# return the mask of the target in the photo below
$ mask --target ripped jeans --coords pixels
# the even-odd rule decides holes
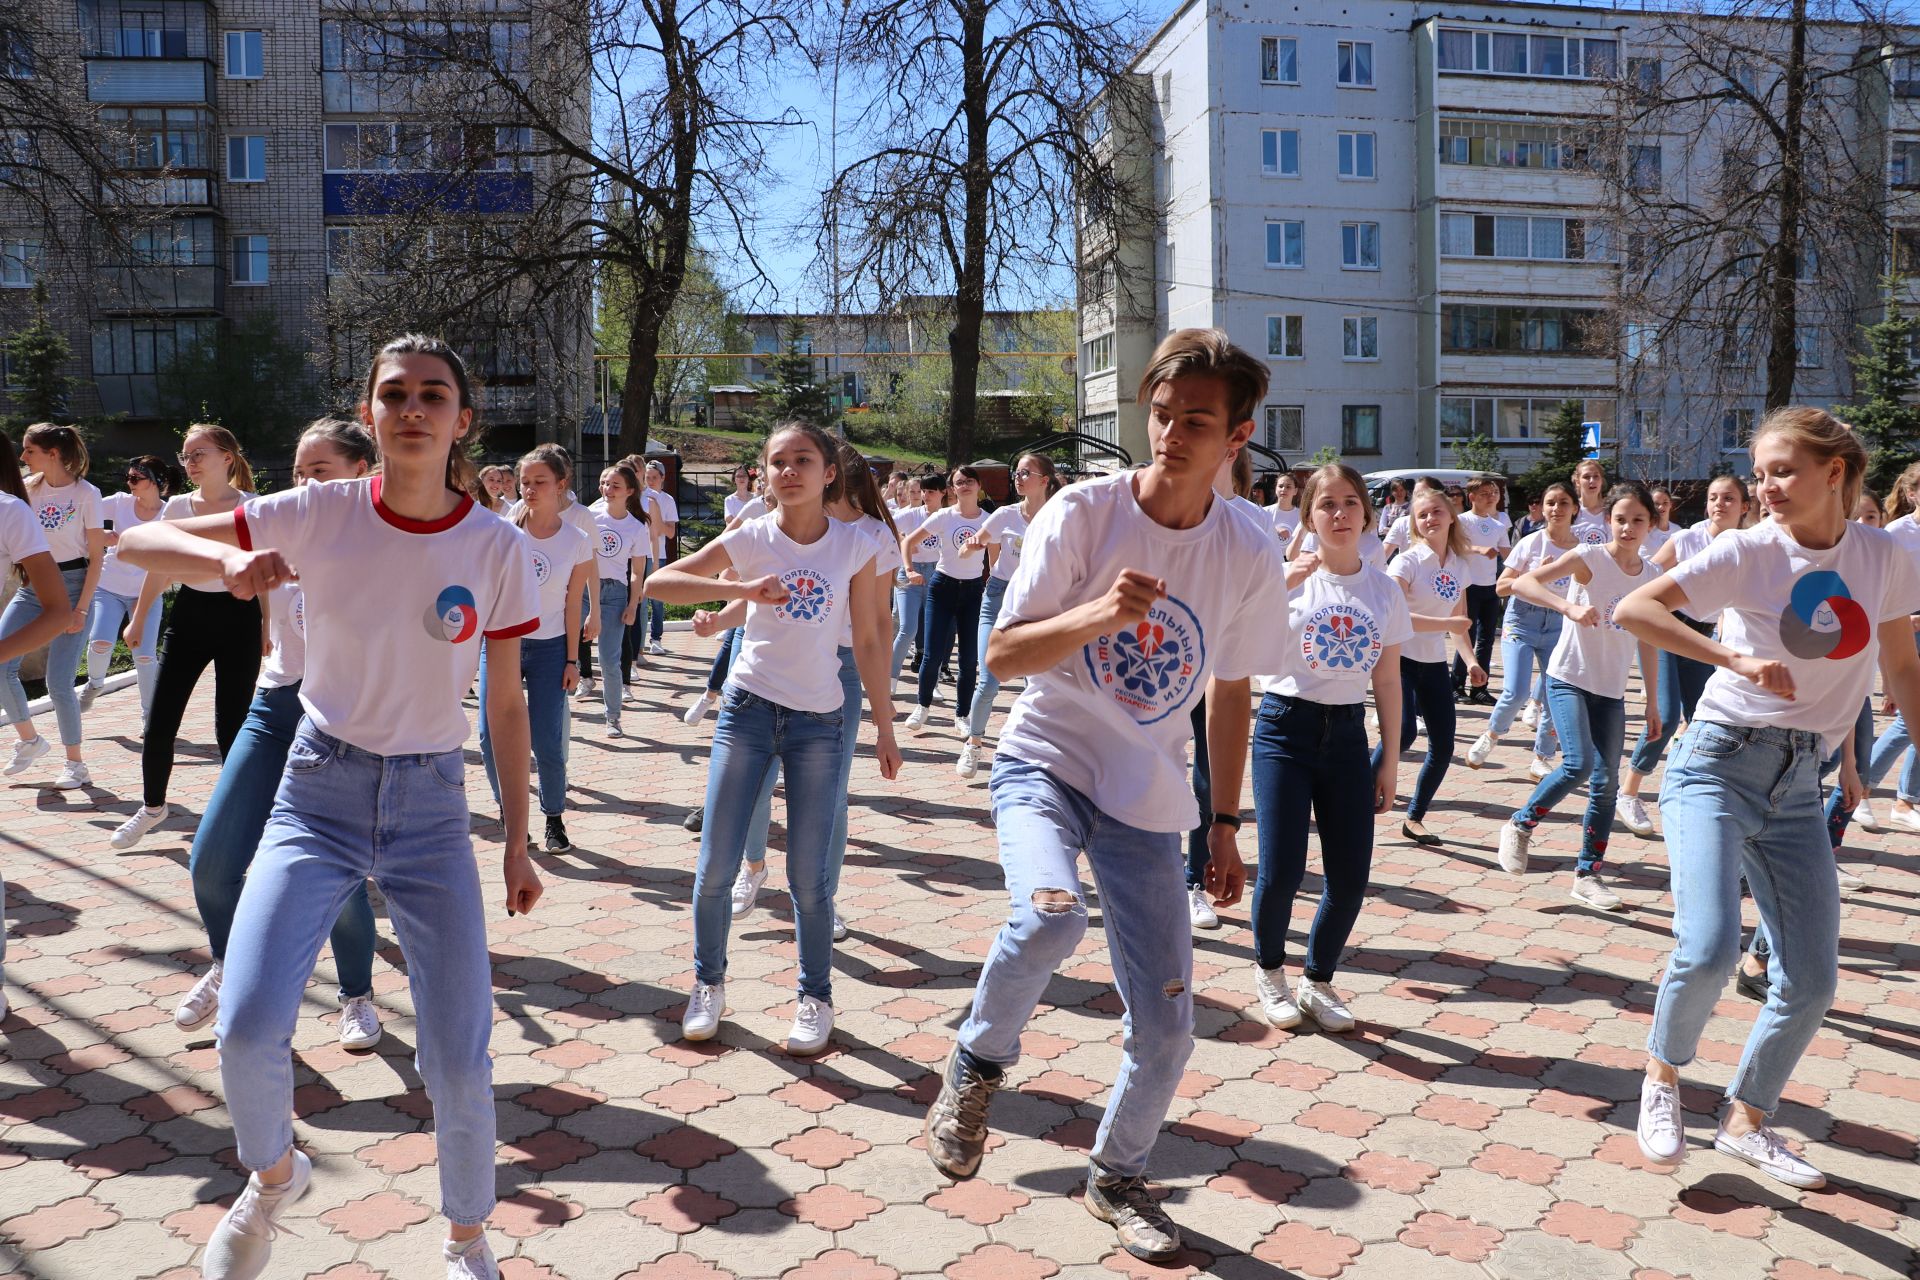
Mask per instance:
[[[87,654],[88,682],[97,689],[106,678],[113,649],[138,600],[133,596],[124,596],[103,588],[96,588],[90,616]],[[131,652],[143,716],[150,709],[158,672],[157,647],[164,608],[157,602],[148,612],[143,633]]]
[[[1142,1175],[1193,1046],[1192,941],[1186,894],[1182,831],[1156,832],[1129,827],[1101,812],[1088,798],[1040,768],[1001,752],[993,762],[990,793],[1010,913],[984,963],[969,1016],[958,1032],[958,1044],[969,1055],[1006,1067],[1018,1061],[1022,1032],[1056,969],[1073,955],[1088,928],[1087,906],[1077,864],[1083,850],[1098,889],[1116,986],[1123,1002],[1121,1066],[1089,1155],[1101,1171],[1126,1177]],[[1070,902],[1042,903],[1035,898],[1050,889],[1072,894]]]

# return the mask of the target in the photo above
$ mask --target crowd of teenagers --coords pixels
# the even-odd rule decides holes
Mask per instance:
[[[323,943],[335,956],[344,1046],[375,1045],[373,881],[401,946],[416,1017],[417,1062],[433,1106],[449,1280],[498,1276],[483,1228],[496,1199],[491,976],[465,776],[469,694],[503,843],[500,888],[509,915],[538,906],[529,803],[538,796],[545,852],[565,853],[571,695],[598,702],[605,734],[623,737],[635,661],[662,653],[665,606],[695,604],[694,631],[722,641],[683,718],[695,726],[716,708],[692,895],[694,973],[680,1028],[688,1041],[716,1036],[725,1020],[729,931],[765,885],[770,802],[783,779],[798,981],[788,1053],[818,1054],[834,1033],[833,952],[856,739],[866,718],[881,779],[900,774],[894,695],[907,677],[906,733],[952,727],[960,779],[991,758],[987,794],[1008,903],[924,1123],[928,1157],[949,1178],[972,1177],[990,1143],[989,1113],[1047,983],[1086,934],[1090,872],[1122,1005],[1121,1062],[1090,1152],[1084,1204],[1140,1259],[1172,1259],[1181,1237],[1145,1175],[1193,1043],[1193,938],[1246,890],[1238,837],[1249,774],[1259,856],[1251,896],[1251,996],[1273,1027],[1353,1028],[1336,976],[1368,894],[1377,818],[1395,811],[1401,757],[1426,739],[1397,830],[1418,847],[1445,847],[1427,822],[1454,764],[1458,703],[1492,707],[1463,763],[1483,769],[1517,722],[1531,735],[1532,794],[1488,836],[1506,873],[1526,874],[1538,825],[1583,783],[1587,802],[1568,891],[1588,908],[1625,908],[1602,874],[1613,824],[1654,832],[1640,789],[1671,748],[1659,790],[1676,935],[1657,997],[1636,1131],[1648,1160],[1670,1167],[1688,1155],[1678,1085],[1729,978],[1764,1003],[1729,1083],[1714,1147],[1793,1187],[1824,1181],[1767,1123],[1836,991],[1842,871],[1833,858],[1849,820],[1872,824],[1866,789],[1905,760],[1889,823],[1920,831],[1908,708],[1920,705],[1920,466],[1908,470],[1883,508],[1861,490],[1866,454],[1848,427],[1816,408],[1770,413],[1751,438],[1752,480],[1715,478],[1698,524],[1675,525],[1673,496],[1583,464],[1506,516],[1499,482],[1395,484],[1379,507],[1360,476],[1338,462],[1270,478],[1271,505],[1256,502],[1248,444],[1269,368],[1210,329],[1165,338],[1141,380],[1152,458],[1144,467],[1069,483],[1044,455],[1017,458],[1006,503],[987,510],[978,470],[878,481],[858,451],[802,420],[777,424],[725,500],[725,530],[670,561],[679,515],[658,463],[632,457],[602,469],[593,503],[565,450],[541,445],[511,469],[471,467],[472,393],[461,357],[440,340],[406,334],[374,355],[357,418],[318,419],[298,440],[292,488],[259,497],[237,440],[215,425],[190,428],[179,452],[189,492],[163,457],[128,463],[125,492],[102,498],[73,429],[43,424],[0,446],[0,565],[22,583],[0,619],[0,701],[19,735],[4,773],[22,776],[53,750],[28,712],[19,659],[41,647],[64,760],[52,787],[88,787],[83,718],[120,638],[132,656],[144,721],[141,804],[110,838],[127,849],[168,818],[168,780],[184,709],[209,665],[222,770],[193,838],[189,874],[213,960],[174,1012],[182,1029],[212,1021],[245,1188],[214,1232],[202,1268],[214,1280],[264,1275],[280,1221],[314,1176],[293,1134],[291,1034]],[[1323,879],[1290,980],[1288,942],[1313,843]],[[1642,731],[1617,785],[1635,664],[1643,680]],[[989,752],[997,690],[1022,685]],[[1875,675],[1895,716],[1875,739]],[[1742,938],[1743,884],[1760,924]]]

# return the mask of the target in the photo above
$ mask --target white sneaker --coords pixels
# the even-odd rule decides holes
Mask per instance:
[[[930,710],[927,706],[916,705],[906,719],[905,726],[908,731],[917,733],[927,726],[930,716]]]
[[[1466,761],[1470,768],[1477,769],[1483,766],[1496,745],[1496,738],[1489,732],[1485,732],[1476,739],[1467,753]]]
[[[1540,709],[1538,703],[1529,700],[1521,712],[1520,720],[1525,729],[1531,732],[1537,731],[1539,722]]]
[[[307,1192],[311,1181],[312,1166],[308,1156],[296,1149],[293,1153],[293,1173],[287,1182],[272,1187],[262,1183],[257,1173],[251,1175],[239,1198],[213,1231],[202,1262],[203,1280],[255,1280],[265,1271],[278,1230],[278,1218]]]
[[[1622,797],[1618,807],[1618,815],[1622,823],[1629,831],[1638,836],[1648,837],[1654,834],[1654,825],[1641,798],[1637,796]]]
[[[975,744],[969,741],[964,743],[956,763],[956,772],[962,779],[970,779],[978,773],[978,750]]]
[[[169,810],[167,805],[163,804],[153,808],[141,807],[119,826],[110,838],[110,846],[115,849],[123,850],[132,848],[167,817]]]
[[[605,733],[608,738],[617,739],[624,738],[625,734],[621,725],[618,721],[606,721],[605,726]]]
[[[1502,824],[1497,858],[1502,869],[1514,874],[1524,874],[1528,864],[1528,853],[1532,832],[1509,821]]]
[[[1781,1137],[1769,1125],[1736,1137],[1727,1134],[1724,1125],[1717,1130],[1714,1141],[1715,1149],[1750,1164],[1776,1180],[1796,1188],[1815,1189],[1825,1186],[1825,1176],[1816,1168],[1792,1152]]]
[[[1296,1002],[1302,1013],[1311,1018],[1324,1030],[1338,1033],[1351,1031],[1356,1023],[1353,1015],[1329,983],[1310,980],[1303,975],[1297,987]]]
[[[89,787],[93,784],[90,772],[84,761],[67,760],[52,785],[54,789],[71,790]]]
[[[343,999],[339,1029],[339,1042],[343,1048],[354,1050],[370,1048],[379,1042],[383,1034],[378,1012],[370,994]]]
[[[725,1009],[725,982],[711,984],[703,983],[696,980],[682,1018],[683,1039],[698,1041],[711,1038],[716,1032]]]
[[[1256,993],[1262,1014],[1269,1025],[1277,1029],[1290,1029],[1299,1025],[1303,1016],[1286,983],[1284,971],[1280,969],[1266,970],[1256,966]]]
[[[484,1235],[459,1245],[449,1240],[443,1243],[443,1253],[446,1263],[446,1280],[499,1280],[498,1264]]]
[[[1847,870],[1843,867],[1836,866],[1836,870],[1839,887],[1843,892],[1853,892],[1864,888],[1867,884],[1862,877]]]
[[[849,929],[845,922],[839,914],[836,907],[832,912],[831,936],[835,942],[844,941],[849,935]]]
[[[223,979],[223,964],[216,959],[176,1007],[174,1018],[177,1027],[182,1030],[191,1030],[202,1025],[217,1012],[220,991]]]
[[[1539,755],[1535,754],[1527,769],[1529,776],[1537,780],[1543,779],[1553,773],[1556,766]]]
[[[646,647],[646,653],[652,656],[666,656],[669,652],[660,641],[652,641]]]
[[[804,994],[800,997],[786,1046],[790,1054],[808,1056],[819,1053],[826,1045],[831,1035],[834,1019],[832,1005]]]
[[[104,685],[90,680],[82,687],[78,700],[80,706],[83,711],[92,709],[100,693],[104,691]]]
[[[1643,1079],[1636,1133],[1639,1148],[1649,1161],[1666,1166],[1676,1165],[1685,1157],[1686,1148],[1678,1087],[1658,1082],[1648,1077]]]
[[[43,736],[37,735],[30,739],[16,741],[8,764],[0,773],[6,776],[15,776],[25,771],[33,762],[51,751],[51,745]]]
[[[1196,929],[1209,930],[1220,927],[1220,921],[1217,913],[1209,901],[1209,896],[1205,888],[1190,888],[1188,892],[1190,919],[1192,927]]]
[[[597,696],[598,690],[596,680],[592,677],[583,677],[577,684],[575,697],[584,700]]]
[[[689,725],[697,725],[715,704],[717,700],[716,695],[709,690],[704,690],[682,715],[683,722]]]
[[[1896,805],[1890,811],[1887,821],[1888,826],[1898,827],[1915,832],[1920,832],[1920,810],[1913,807]]]
[[[752,871],[749,865],[743,861],[731,892],[731,914],[736,919],[745,917],[753,910],[759,892],[768,877],[769,871],[767,864],[763,863],[757,873]]]
[[[1879,830],[1881,825],[1872,808],[1870,799],[1864,798],[1855,808],[1852,815],[1852,821],[1862,829],[1870,832]]]
[[[1572,899],[1599,910],[1611,911],[1621,909],[1624,905],[1622,899],[1605,886],[1597,873],[1577,874],[1569,894]]]

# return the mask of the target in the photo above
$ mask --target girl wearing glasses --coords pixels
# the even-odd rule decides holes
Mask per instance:
[[[165,819],[175,744],[184,712],[202,673],[212,664],[215,678],[215,735],[223,762],[245,721],[264,652],[271,649],[259,601],[232,596],[219,577],[186,581],[174,600],[142,745],[143,804],[109,838],[113,849],[130,849]],[[179,459],[196,491],[168,498],[159,519],[169,521],[229,513],[252,495],[253,476],[236,438],[225,427],[199,423],[188,430]],[[149,572],[123,636],[130,648],[145,631],[169,578]]]
[[[172,491],[170,464],[156,454],[133,458],[125,472],[126,491],[105,497],[102,508],[108,546],[92,608],[87,647],[88,679],[81,704],[88,707],[103,688],[115,642],[135,608],[147,574],[119,560],[116,548],[120,536],[127,530],[158,518]],[[158,669],[157,649],[160,613],[150,609],[138,644],[130,646],[144,719],[150,710]]]
[[[29,473],[24,484],[27,498],[52,554],[65,591],[64,598],[43,606],[34,582],[28,581],[0,615],[0,636],[16,631],[37,620],[44,608],[70,610],[66,624],[55,634],[48,647],[46,684],[67,762],[52,785],[59,789],[83,788],[92,782],[81,753],[81,706],[74,685],[93,595],[97,587],[106,544],[100,491],[85,479],[89,456],[79,434],[72,427],[41,423],[25,430],[19,460]],[[19,737],[3,775],[17,776],[52,749],[29,717],[25,690],[19,676],[21,656],[0,664],[0,704],[14,724]]]

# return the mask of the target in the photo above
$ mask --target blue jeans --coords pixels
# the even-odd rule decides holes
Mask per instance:
[[[1447,662],[1418,662],[1402,657],[1400,664],[1402,695],[1401,745],[1403,750],[1414,740],[1416,712],[1426,726],[1428,747],[1406,810],[1409,821],[1423,820],[1452,763],[1456,734],[1456,710]],[[1377,745],[1372,754],[1372,766],[1377,770],[1381,757]]]
[[[998,616],[1009,580],[989,575],[980,604],[978,634],[975,650],[979,669],[979,682],[974,694],[968,719],[968,735],[974,738],[984,737],[995,699],[1001,686],[985,662],[990,636]]]
[[[1740,954],[1741,879],[1747,882],[1769,942],[1769,990],[1726,1095],[1770,1115],[1832,1001],[1837,987],[1839,895],[1820,805],[1820,748],[1816,735],[1802,731],[1695,721],[1680,738],[1666,771],[1660,798],[1670,855],[1676,943],[1658,993],[1647,1049],[1653,1057],[1678,1069],[1689,1063]]]
[[[629,599],[628,585],[622,579],[601,578],[599,582],[601,629],[595,646],[602,679],[601,684],[606,721],[610,725],[619,726],[624,690],[619,682],[620,660],[626,628],[623,618]]]
[[[59,737],[63,747],[81,743],[81,713],[74,681],[86,640],[85,627],[78,633],[59,632],[47,646],[46,689],[54,710]],[[16,726],[29,723],[28,700],[19,673],[24,654],[0,665],[0,707]],[[30,583],[24,583],[0,615],[0,636],[10,635],[37,619],[43,612],[42,603]],[[86,571],[84,566],[59,572],[68,597],[63,607],[70,611],[84,586]]]
[[[495,1118],[489,1045],[494,1005],[479,873],[471,841],[462,751],[381,757],[346,744],[302,721],[287,756],[287,768],[240,900],[229,944],[216,1029],[223,1084],[242,1165],[255,1171],[269,1168],[292,1146],[293,1075],[289,1046],[309,976],[329,927],[351,895],[371,876],[381,889],[403,952],[417,1024],[415,1063],[433,1105],[443,1213],[456,1224],[480,1224],[495,1207]]]
[[[567,737],[568,712],[562,683],[566,659],[570,657],[568,636],[521,640],[521,676],[527,702],[532,749],[536,768],[541,811],[549,817],[564,812],[567,781],[564,748]],[[501,800],[488,716],[488,666],[483,649],[478,682],[479,713],[478,722],[479,742],[488,783],[496,804]]]
[[[644,602],[644,617],[636,616],[636,626],[648,630],[651,642],[658,643],[663,639],[666,616],[666,607],[664,601],[649,596]],[[645,574],[649,576],[658,568],[664,567],[664,563],[649,558],[646,562]]]
[[[695,971],[700,982],[718,983],[726,977],[731,889],[746,849],[753,807],[777,760],[787,777],[787,871],[796,920],[801,993],[831,1002],[831,876],[827,854],[834,818],[834,788],[840,775],[843,728],[842,712],[814,713],[790,709],[730,685],[723,695],[712,743],[701,844],[694,889]],[[838,801],[844,807],[844,787]]]
[[[1502,690],[1490,715],[1487,731],[1497,740],[1511,728],[1530,693],[1544,701],[1545,670],[1565,618],[1558,612],[1523,601],[1510,601],[1501,637]],[[1534,751],[1543,759],[1551,759],[1558,749],[1549,708],[1544,708],[1535,732]],[[1538,683],[1533,677],[1537,665]]]
[[[969,1016],[956,1035],[962,1051],[1006,1068],[1019,1060],[1021,1034],[1055,970],[1072,957],[1087,929],[1087,906],[1077,870],[1082,850],[1100,895],[1116,986],[1123,1002],[1122,1061],[1090,1154],[1095,1166],[1121,1177],[1142,1175],[1193,1046],[1192,944],[1178,832],[1147,832],[1116,821],[1039,767],[999,752],[993,763],[989,790],[1010,911],[982,967]],[[1071,904],[1040,906],[1034,896],[1049,889],[1073,894]]]
[[[720,646],[716,653],[710,669],[707,688],[710,693],[717,695],[722,691],[738,644],[739,628],[730,628],[723,634]]]
[[[896,629],[891,657],[891,680],[897,682],[901,668],[910,649],[919,639],[923,627],[927,587],[927,583],[907,584],[902,574],[897,576],[893,594]],[[915,566],[931,576],[932,566]]]
[[[928,584],[928,627],[922,643],[922,658],[918,681],[918,702],[921,707],[931,707],[942,669],[958,640],[959,651],[955,708],[957,716],[964,719],[970,715],[979,662],[977,644],[984,585],[983,578],[954,579],[936,571]]]
[[[225,962],[235,912],[283,776],[285,763],[303,713],[297,685],[259,689],[245,721],[227,757],[192,843],[189,865],[196,903],[209,937],[213,958]],[[331,944],[343,998],[370,994],[376,925],[363,878],[353,886],[331,929]]]
[[[1659,763],[1669,742],[1685,721],[1689,723],[1713,669],[1711,665],[1680,656],[1663,649],[1658,652],[1658,707],[1662,723],[1661,733],[1657,737],[1649,736],[1644,728],[1630,759],[1630,770],[1643,776],[1652,772]],[[1702,633],[1711,635],[1711,628]]]
[[[1514,815],[1513,822],[1531,832],[1556,803],[1574,791],[1584,776],[1589,784],[1589,794],[1576,873],[1591,873],[1605,857],[1617,801],[1617,764],[1624,745],[1625,699],[1602,697],[1550,676],[1547,682],[1547,696],[1565,755],[1559,768],[1538,783],[1526,804]]]
[[[848,839],[848,787],[864,700],[864,694],[852,648],[843,647],[838,650],[840,678],[843,692],[842,716],[843,732],[835,816],[827,852],[829,868],[829,899],[835,899]],[[771,817],[772,798],[781,773],[777,759],[769,771],[756,802],[750,823],[745,855],[746,861],[757,864],[765,861]]]
[[[1269,693],[1262,699],[1256,719],[1251,756],[1259,860],[1251,908],[1257,963],[1269,971],[1283,966],[1293,906],[1305,873],[1310,811],[1318,831],[1323,867],[1323,893],[1308,936],[1304,971],[1309,980],[1330,981],[1365,900],[1373,845],[1374,788],[1363,703],[1331,705]]]
[[[91,685],[98,686],[106,679],[113,649],[137,602],[136,598],[97,588],[91,608],[87,633],[88,679]],[[143,633],[130,651],[144,717],[150,708],[158,671],[157,646],[163,610],[157,603],[148,613]]]

